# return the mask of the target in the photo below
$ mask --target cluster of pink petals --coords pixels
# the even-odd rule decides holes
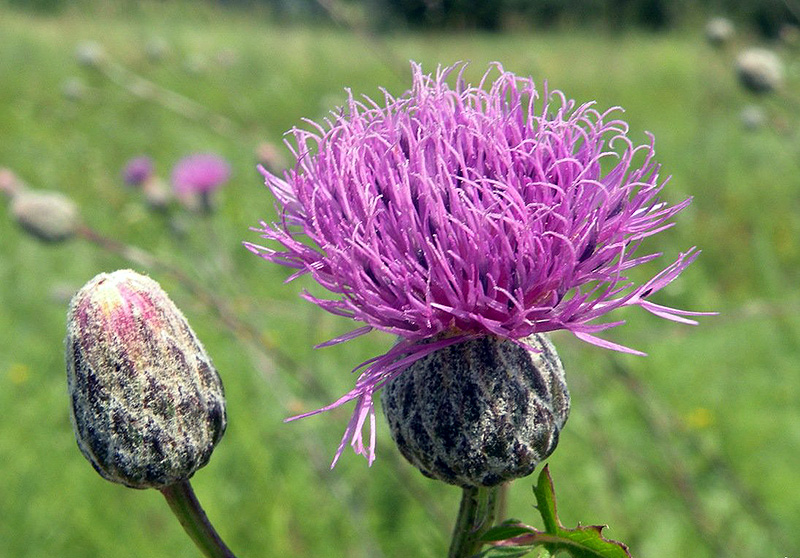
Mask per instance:
[[[171,179],[176,194],[181,195],[207,194],[215,190],[229,180],[231,170],[230,166],[226,160],[217,155],[209,153],[199,153],[184,157],[173,168]]]
[[[247,248],[266,259],[298,270],[291,278],[307,273],[336,297],[322,300],[306,292],[302,296],[330,312],[367,324],[329,345],[377,329],[400,336],[401,341],[388,352],[361,365],[356,387],[337,401],[304,417],[357,399],[356,408],[333,463],[349,440],[356,452],[374,460],[375,426],[372,394],[417,359],[448,344],[487,334],[518,341],[532,334],[562,329],[598,346],[633,353],[637,352],[597,337],[593,334],[623,322],[597,323],[597,319],[619,307],[639,306],[663,318],[691,324],[690,313],[649,302],[649,297],[674,280],[699,254],[692,248],[644,284],[637,285],[626,277],[628,270],[657,258],[661,254],[634,255],[642,240],[671,226],[670,219],[689,204],[689,199],[672,206],[657,197],[665,182],[659,178],[652,142],[637,146],[629,139],[627,123],[616,118],[617,109],[599,113],[590,102],[580,106],[557,91],[540,95],[531,79],[519,77],[494,64],[476,87],[463,83],[463,66],[440,69],[435,76],[424,75],[420,66],[413,65],[413,89],[396,99],[384,91],[383,103],[350,97],[346,106],[322,126],[309,122],[313,130],[294,129],[296,166],[281,178],[261,170],[279,205],[281,221],[253,229],[277,248],[246,243]],[[434,343],[418,344],[443,332],[451,334]],[[365,444],[361,433],[369,418],[370,440]]]

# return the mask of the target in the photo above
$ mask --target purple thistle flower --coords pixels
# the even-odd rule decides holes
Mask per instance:
[[[136,187],[140,186],[152,176],[154,171],[154,165],[152,159],[147,156],[139,156],[129,160],[124,167],[122,175],[124,180],[127,185]]]
[[[626,277],[626,271],[657,258],[660,254],[634,255],[642,240],[673,225],[668,221],[691,202],[689,198],[673,206],[657,198],[666,180],[660,180],[652,142],[636,146],[628,136],[628,124],[614,117],[619,108],[600,113],[589,103],[579,105],[556,90],[539,95],[531,78],[516,77],[495,63],[476,87],[463,83],[463,66],[440,69],[434,78],[413,64],[413,89],[396,99],[384,90],[384,104],[351,96],[343,111],[310,130],[294,129],[296,166],[281,178],[261,169],[280,206],[281,221],[252,229],[281,246],[280,250],[245,242],[246,248],[266,259],[298,270],[289,279],[307,273],[336,297],[322,300],[305,291],[301,296],[326,310],[367,324],[324,345],[342,342],[375,329],[398,335],[400,340],[389,352],[363,363],[355,388],[327,407],[294,418],[315,414],[357,399],[356,408],[334,459],[334,465],[349,438],[356,452],[373,461],[375,438],[374,392],[416,360],[443,347],[482,335],[520,341],[533,334],[562,329],[600,347],[636,354],[644,354],[593,335],[623,322],[596,323],[607,312],[626,306],[639,306],[662,318],[693,324],[686,316],[700,313],[677,310],[650,302],[649,297],[673,281],[699,254],[693,247],[643,285],[637,285]],[[366,448],[361,432],[369,417],[371,434]],[[447,77],[458,69],[455,90],[448,85]],[[501,74],[491,81],[492,68]]]
[[[180,160],[173,169],[171,180],[176,193],[180,196],[193,195],[197,194],[204,195],[213,192],[228,180],[230,176],[230,167],[227,161],[218,155],[206,153],[188,155]]]

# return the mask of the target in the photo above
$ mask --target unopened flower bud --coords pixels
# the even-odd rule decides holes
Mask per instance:
[[[172,198],[171,191],[165,182],[160,178],[153,176],[143,184],[142,189],[147,206],[152,210],[157,211],[164,211],[168,209]]]
[[[72,418],[78,444],[83,454],[104,478],[134,488],[162,488],[187,479],[206,464],[226,428],[225,398],[221,381],[206,352],[180,311],[155,281],[129,270],[97,275],[73,296],[69,309],[66,342],[66,358],[68,386],[72,402]]]
[[[755,130],[764,126],[767,122],[767,115],[763,108],[757,105],[748,105],[743,108],[740,113],[740,119],[745,129],[750,130]]]
[[[80,217],[77,205],[69,198],[62,194],[55,192],[39,192],[32,190],[21,190],[14,195],[11,205],[12,214],[21,227],[34,236],[48,242],[56,242],[65,240],[74,235],[80,225]]]
[[[730,40],[734,34],[734,28],[733,24],[729,19],[722,17],[715,17],[708,21],[705,29],[707,41],[715,46],[720,46],[730,41]]]
[[[751,48],[738,55],[736,62],[736,69],[740,80],[743,86],[754,93],[767,93],[782,87],[784,78],[784,69],[783,64],[777,54],[773,51],[761,48]]]
[[[511,341],[487,336],[448,346],[420,359],[384,387],[382,395],[383,408],[391,429],[392,435],[402,454],[426,476],[463,487],[492,486],[531,474],[539,463],[553,452],[569,413],[570,401],[562,365],[551,342],[543,335],[535,334],[524,341],[530,351]]]
[[[75,77],[71,77],[62,82],[61,89],[62,96],[67,100],[76,102],[84,100],[87,96],[88,92],[88,88],[80,78]]]
[[[164,59],[169,53],[170,48],[168,42],[162,37],[151,37],[145,44],[145,53],[149,61],[153,63],[157,63],[163,61]]]
[[[106,54],[102,45],[93,41],[87,41],[78,45],[75,51],[75,55],[78,62],[81,65],[94,68],[99,66],[106,62]]]
[[[128,161],[123,169],[122,174],[123,179],[127,186],[136,187],[141,186],[149,179],[153,176],[154,170],[154,164],[152,159],[145,155],[132,158]]]

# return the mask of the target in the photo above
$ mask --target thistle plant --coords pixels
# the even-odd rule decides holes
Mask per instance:
[[[292,129],[295,166],[280,176],[261,169],[278,206],[280,220],[253,228],[268,244],[244,243],[248,249],[267,260],[296,270],[290,280],[307,273],[333,296],[324,300],[304,291],[303,298],[334,314],[361,322],[365,325],[322,345],[341,343],[376,329],[398,336],[393,348],[355,367],[361,372],[353,389],[328,406],[292,418],[308,417],[355,400],[355,410],[333,459],[334,466],[348,443],[371,463],[375,458],[375,393],[385,387],[384,409],[401,452],[425,474],[461,486],[465,492],[449,556],[470,556],[480,549],[480,533],[491,525],[497,483],[528,474],[554,450],[570,406],[561,363],[545,334],[562,329],[598,347],[634,354],[644,354],[596,335],[623,322],[599,320],[615,309],[636,305],[661,318],[694,325],[697,313],[671,308],[650,300],[677,277],[700,253],[692,247],[640,285],[627,277],[630,270],[658,258],[660,253],[636,253],[643,240],[672,226],[672,218],[690,203],[689,198],[673,205],[658,196],[666,183],[655,160],[654,141],[635,145],[617,107],[601,112],[591,103],[579,104],[557,91],[539,91],[531,78],[518,77],[495,63],[475,86],[466,83],[463,65],[440,69],[431,76],[414,64],[412,89],[396,98],[384,90],[382,102],[352,96],[322,124],[309,122],[309,129]]]

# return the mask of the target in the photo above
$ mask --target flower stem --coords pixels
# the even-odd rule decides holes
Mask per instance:
[[[447,558],[469,558],[478,553],[482,545],[479,538],[494,524],[498,495],[498,487],[471,487],[463,489],[462,498],[450,548]]]
[[[224,543],[210,522],[195,495],[189,481],[186,480],[166,487],[161,490],[169,505],[186,532],[207,558],[236,558],[230,549]]]

